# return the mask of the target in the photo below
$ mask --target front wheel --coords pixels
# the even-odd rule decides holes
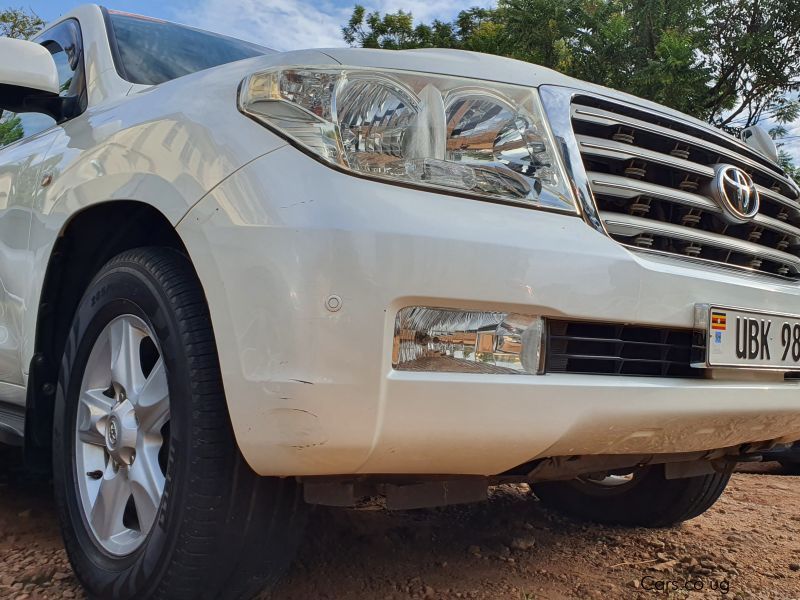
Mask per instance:
[[[236,446],[228,415],[209,314],[200,285],[187,258],[174,250],[158,248],[132,250],[110,260],[90,284],[76,312],[64,354],[55,404],[53,450],[55,491],[65,545],[76,574],[91,596],[112,599],[155,598],[249,598],[275,582],[293,555],[303,524],[303,504],[295,481],[258,477],[246,464]]]
[[[543,482],[533,486],[533,491],[545,506],[572,516],[604,524],[651,527],[668,527],[699,516],[713,505],[724,490],[731,474],[722,473],[679,479],[666,479],[663,465],[640,467],[628,474],[611,476],[601,479],[580,478],[570,481]]]

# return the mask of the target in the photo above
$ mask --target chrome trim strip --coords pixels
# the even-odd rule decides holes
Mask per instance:
[[[580,212],[586,222],[596,230],[607,235],[607,232],[600,218],[594,198],[592,194],[577,141],[573,132],[570,107],[574,96],[581,93],[577,90],[551,85],[546,85],[539,88],[539,96],[552,134],[556,141],[574,195],[577,201]]]
[[[759,194],[762,198],[766,198],[793,210],[800,212],[800,204],[770,189],[764,187],[756,183],[756,188]]]
[[[656,257],[666,259],[671,262],[676,260],[687,263],[695,267],[700,263],[724,271],[734,272],[738,275],[743,275],[765,281],[774,283],[776,279],[782,280],[788,284],[793,285],[797,284],[797,278],[768,272],[746,266],[727,263],[700,257],[692,257],[651,248],[642,248],[620,241],[620,245],[629,250],[638,254],[652,255]]]
[[[714,168],[654,151],[611,140],[582,135],[575,135],[576,139],[585,154],[596,155],[619,160],[639,159],[664,165],[700,175],[710,179],[714,178]]]
[[[695,241],[716,247],[774,261],[780,264],[789,265],[800,271],[800,258],[784,252],[761,245],[719,234],[689,228],[669,223],[618,213],[600,213],[609,232],[613,235],[618,235],[624,237],[630,237],[645,233],[681,239],[688,241]]]
[[[722,213],[721,207],[707,197],[681,190],[620,176],[589,171],[588,175],[592,189],[596,194],[603,194],[617,197],[632,198],[643,195],[657,198],[710,212]]]
[[[605,125],[625,125],[690,144],[704,150],[709,150],[724,156],[730,160],[739,161],[769,177],[777,180],[791,189],[792,185],[785,176],[747,157],[708,141],[671,129],[634,118],[593,107],[588,107],[578,104],[573,104],[572,109],[573,118],[584,121]]]
[[[763,214],[757,214],[754,219],[753,222],[758,225],[781,233],[795,237],[800,237],[800,229],[794,226]]]

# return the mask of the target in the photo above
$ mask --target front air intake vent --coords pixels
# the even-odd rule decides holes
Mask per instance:
[[[549,320],[546,347],[546,372],[551,373],[565,373],[693,378],[705,376],[703,370],[690,367],[693,334],[691,330],[658,328],[617,324],[571,321]]]

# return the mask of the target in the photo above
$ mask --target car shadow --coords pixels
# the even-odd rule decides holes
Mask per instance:
[[[742,463],[737,467],[736,472],[751,474],[773,475],[782,476],[797,476],[798,473],[784,467],[779,463],[775,461],[764,461],[766,462],[750,463]]]

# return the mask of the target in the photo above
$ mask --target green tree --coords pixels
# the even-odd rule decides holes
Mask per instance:
[[[775,118],[776,124],[769,131],[770,136],[775,140],[778,151],[778,155],[779,163],[786,172],[800,184],[800,167],[794,164],[791,154],[787,151],[784,139],[788,136],[787,124],[800,118],[800,101],[795,101],[787,101],[776,114]]]
[[[708,37],[705,59],[711,70],[710,87],[703,108],[708,111],[710,120],[723,126],[738,122],[744,126],[754,124],[767,114],[793,109],[787,95],[800,89],[800,2],[783,0],[715,0],[710,3]]]
[[[396,13],[381,15],[377,12],[367,13],[363,6],[357,5],[347,26],[342,28],[343,36],[346,42],[352,45],[368,48],[401,49],[432,47],[451,47],[452,27],[439,21],[435,21],[430,25],[421,24],[415,28],[413,24],[413,17],[411,13],[400,10]]]
[[[24,132],[20,117],[16,115],[6,120],[0,119],[0,147],[2,147],[23,138]]]
[[[28,39],[37,33],[44,26],[44,21],[33,11],[20,8],[9,8],[0,11],[0,36],[22,39]]]

